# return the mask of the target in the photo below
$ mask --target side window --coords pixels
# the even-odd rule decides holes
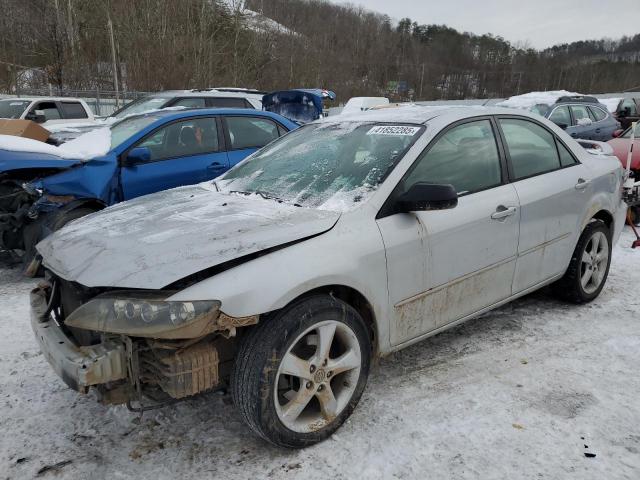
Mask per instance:
[[[417,182],[426,182],[436,184],[452,184],[460,196],[487,189],[501,184],[501,170],[500,159],[495,138],[490,120],[481,120],[460,125],[449,130],[442,136],[424,153],[417,159],[413,167],[403,181],[405,191]]]
[[[60,113],[55,103],[56,102],[39,102],[30,110],[34,113],[38,110],[42,110],[45,117],[45,121],[61,119]]]
[[[182,157],[215,152],[219,150],[218,132],[215,117],[207,117],[209,118],[191,119],[186,121],[176,122],[161,128],[144,139],[136,146],[143,146],[149,148],[151,155],[150,161],[156,161],[171,158]]]
[[[569,110],[567,106],[556,107],[548,119],[559,125],[563,124],[567,126],[571,126],[571,118],[569,112]]]
[[[87,112],[84,107],[78,102],[66,102],[62,101],[60,105],[64,115],[64,118],[69,119],[75,119],[88,118]]]
[[[560,164],[554,138],[550,132],[535,123],[526,120],[512,119],[499,119],[500,124],[505,138],[513,169],[515,179],[520,179],[558,169]]]
[[[183,98],[179,99],[170,106],[182,106],[188,108],[202,108],[206,107],[204,98],[192,97],[194,98],[188,97],[190,98]]]
[[[570,152],[568,150],[560,141],[556,140],[557,145],[560,158],[561,167],[565,167],[577,164],[577,162]]]
[[[581,106],[574,105],[576,106],[571,106],[571,110],[574,118],[574,124],[579,126],[584,125],[588,125],[591,121],[587,107],[580,105]]]
[[[231,149],[259,148],[269,143],[273,140],[279,137],[277,125],[272,121],[267,119],[245,116],[238,116],[236,117],[227,117],[226,121],[231,143]]]
[[[622,102],[620,110],[623,111],[627,108],[629,108],[630,112],[628,113],[631,115],[637,115],[637,108],[635,102],[631,99],[626,99]]]
[[[231,98],[213,97],[208,98],[208,103],[210,107],[219,108],[247,108],[247,103],[244,98]]]
[[[592,114],[595,121],[600,121],[606,118],[607,117],[607,113],[606,113],[601,109],[597,107],[589,107],[589,109]]]

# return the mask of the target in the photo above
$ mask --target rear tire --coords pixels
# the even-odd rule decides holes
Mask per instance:
[[[609,270],[612,250],[610,229],[600,220],[594,220],[587,225],[581,235],[575,249],[568,268],[563,277],[553,285],[553,289],[557,296],[564,300],[578,304],[590,302],[598,296],[605,285]]]
[[[264,439],[278,446],[293,448],[306,447],[326,439],[347,419],[355,408],[365,388],[370,366],[371,344],[366,326],[358,312],[346,303],[327,295],[320,295],[302,299],[255,326],[241,339],[231,377],[231,390],[233,401],[244,420],[252,430]]]

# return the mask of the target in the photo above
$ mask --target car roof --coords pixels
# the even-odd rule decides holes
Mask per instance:
[[[0,98],[0,100],[26,101],[75,101],[79,102],[83,101],[82,99],[73,97],[24,97],[10,97]]]
[[[273,119],[288,125],[293,124],[291,121],[277,114],[270,112],[260,110],[244,108],[181,108],[170,107],[162,109],[155,110],[125,117],[121,120],[147,116],[154,116],[164,119],[168,118],[175,119],[215,115],[251,116],[259,116]]]
[[[452,121],[469,117],[487,115],[514,115],[540,119],[539,115],[524,110],[500,107],[458,105],[444,106],[401,105],[396,107],[375,109],[349,114],[331,116],[317,121],[324,123],[361,122],[381,122],[424,124],[437,117],[445,116],[452,117]]]
[[[250,98],[257,98],[261,99],[264,94],[263,92],[256,90],[245,90],[228,87],[227,88],[215,89],[200,89],[178,90],[170,90],[153,93],[151,93],[146,97],[160,97],[164,98],[185,97],[227,97]]]

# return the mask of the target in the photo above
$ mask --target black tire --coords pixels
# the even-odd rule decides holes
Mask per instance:
[[[595,299],[600,293],[605,285],[609,270],[611,259],[612,248],[611,241],[611,233],[608,227],[600,220],[592,220],[585,228],[580,237],[573,254],[568,268],[563,277],[553,284],[553,291],[560,298],[569,302],[577,304],[587,303]],[[582,258],[593,237],[601,232],[606,237],[608,256],[606,263],[606,268],[598,286],[592,291],[586,291],[582,284],[583,265]]]
[[[36,251],[35,246],[43,237],[42,231],[39,229],[33,231],[29,236],[25,236],[26,250],[22,260],[23,264],[24,275],[28,277],[40,277],[44,276],[44,270],[41,264],[41,257]],[[96,212],[96,210],[88,207],[81,207],[69,211],[59,215],[51,221],[51,230],[55,232],[59,230],[72,221],[92,213]]]
[[[86,207],[80,207],[69,211],[57,216],[54,221],[52,225],[52,230],[56,231],[64,227],[64,226],[72,221],[90,214],[96,212],[96,210],[92,208]]]
[[[231,376],[231,392],[234,403],[243,419],[254,432],[264,439],[278,446],[292,448],[299,448],[312,445],[328,438],[353,412],[365,388],[370,366],[372,345],[364,322],[356,310],[344,302],[327,295],[317,295],[299,300],[253,327],[240,339],[239,346]],[[343,410],[321,428],[308,432],[301,432],[290,429],[281,421],[276,410],[277,397],[275,393],[279,367],[284,356],[302,334],[315,325],[328,320],[343,323],[355,334],[360,350],[360,370],[354,391]],[[305,388],[300,384],[300,389]]]
[[[629,207],[629,209],[627,219],[627,223],[631,223],[632,225],[637,226],[640,224],[640,208],[635,206],[631,207]]]

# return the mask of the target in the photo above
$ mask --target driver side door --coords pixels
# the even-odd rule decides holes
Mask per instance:
[[[457,123],[441,133],[417,159],[390,197],[390,201],[420,182],[454,185],[459,196],[458,205],[452,209],[387,214],[377,220],[386,250],[389,300],[392,306],[390,336],[391,345],[397,346],[445,326],[507,298],[511,295],[512,280],[515,269],[519,232],[519,202],[514,187],[507,182],[506,165],[501,145],[496,141],[494,120],[485,117]]]
[[[148,147],[150,154],[149,160],[143,163],[122,166],[120,175],[124,200],[171,188],[198,183],[215,178],[225,172],[229,167],[227,152],[224,150],[218,117],[201,117],[174,122],[159,128],[147,136],[133,147]]]

